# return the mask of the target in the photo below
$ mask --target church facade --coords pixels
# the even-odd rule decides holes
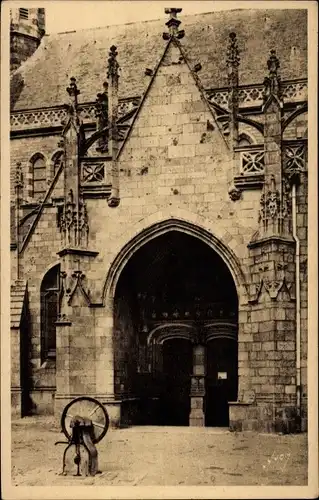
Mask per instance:
[[[16,9],[11,26],[11,220],[11,378],[12,412],[19,414],[60,414],[65,405],[76,396],[92,396],[105,404],[113,425],[158,425],[228,426],[233,430],[277,431],[285,429],[306,431],[307,424],[307,10],[236,10],[180,17],[180,9],[166,9],[167,21],[154,21],[44,36],[44,14],[42,9]]]

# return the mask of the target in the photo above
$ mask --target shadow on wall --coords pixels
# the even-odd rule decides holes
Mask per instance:
[[[20,330],[20,362],[21,378],[20,382],[21,386],[21,416],[23,417],[32,414],[36,408],[30,396],[31,388],[32,388],[31,381],[32,366],[30,356],[31,358],[31,340],[30,317],[28,301],[26,297],[24,304],[22,314],[22,318]]]
[[[19,98],[24,87],[24,80],[21,74],[19,73],[14,73],[10,81],[10,106],[11,112],[14,108],[15,104]]]

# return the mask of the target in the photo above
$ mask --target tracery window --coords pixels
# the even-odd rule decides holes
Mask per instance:
[[[44,277],[42,282],[40,296],[41,294],[41,358],[42,362],[50,358],[55,358],[56,352],[56,323],[59,311],[60,285],[60,266],[56,265],[48,271]]]

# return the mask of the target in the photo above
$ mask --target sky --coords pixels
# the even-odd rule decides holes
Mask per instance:
[[[238,0],[184,0],[180,1],[170,0],[34,0],[5,0],[13,7],[40,7],[45,8],[46,18],[46,34],[50,34],[105,26],[140,21],[156,19],[167,19],[164,9],[168,7],[179,7],[183,8],[182,15],[188,15],[219,10],[246,8],[270,8],[294,8],[302,8],[301,4],[310,2],[286,0],[277,2],[272,0],[248,0],[244,1]]]
[[[162,1],[146,1],[130,0],[132,1],[118,0],[114,1],[108,0],[91,1],[83,0],[65,0],[62,2],[55,0],[42,3],[46,10],[46,33],[49,34],[60,32],[98,27],[102,26],[162,18],[165,19],[168,17],[164,12],[165,7],[182,7],[184,15],[211,11],[215,9],[218,2],[206,0],[207,1],[174,1],[170,0]]]
[[[290,7],[297,2],[287,0],[283,2],[248,0],[244,1],[236,0],[184,0],[180,1],[170,0],[34,0],[6,0],[11,8],[28,7],[40,7],[45,8],[46,18],[46,33],[50,34],[105,26],[110,25],[157,19],[168,19],[163,9],[170,7],[183,8],[182,15],[188,15],[219,10],[243,8],[267,8],[272,3],[272,8],[280,3],[282,8],[284,4]]]

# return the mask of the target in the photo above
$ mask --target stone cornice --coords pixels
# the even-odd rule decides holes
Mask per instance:
[[[69,254],[75,255],[88,256],[92,257],[96,257],[99,253],[98,251],[94,251],[92,250],[79,248],[71,247],[66,247],[64,248],[58,252],[58,255],[61,257],[65,255],[71,255]]]
[[[252,248],[263,245],[272,244],[270,243],[282,244],[295,245],[295,240],[291,237],[286,236],[288,237],[277,235],[272,236],[269,236],[258,239],[255,240],[248,243],[248,248]]]
[[[10,113],[10,120],[11,136],[16,133],[28,131],[30,135],[41,129],[52,129],[58,133],[62,130],[63,124],[62,122],[67,119],[67,111],[64,105],[56,105],[58,106],[45,107],[41,108],[25,109],[17,110]],[[140,99],[139,97],[133,97],[131,98],[120,99],[119,104],[119,122],[124,122],[126,117],[130,117],[137,107]],[[95,113],[96,102],[89,102],[80,104],[79,105],[80,116],[83,121],[84,126],[88,126],[96,122]]]
[[[36,135],[46,133],[59,133],[62,128],[62,122],[66,117],[66,110],[64,105],[48,107],[18,110],[11,112],[10,118],[11,132],[11,137],[23,135]],[[241,113],[248,113],[256,112],[261,109],[263,84],[253,84],[238,87],[239,107]],[[286,81],[282,82],[282,90],[285,106],[293,106],[307,101],[307,79],[297,79],[299,80]],[[119,99],[119,123],[123,123],[134,115],[140,103],[140,97],[133,97]],[[205,93],[208,101],[213,105],[217,105],[228,114],[228,88],[205,89]],[[95,102],[88,102],[79,105],[84,126],[89,127],[95,123]]]

